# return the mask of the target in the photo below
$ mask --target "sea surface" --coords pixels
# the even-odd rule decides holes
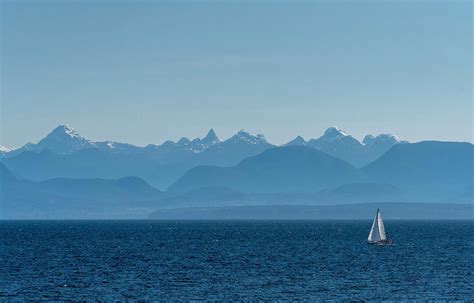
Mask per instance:
[[[385,221],[386,232],[396,243],[389,246],[371,246],[365,242],[371,225],[371,221],[0,221],[0,301],[46,300],[192,300],[346,300],[403,300],[424,299],[472,301],[474,297],[474,221]]]

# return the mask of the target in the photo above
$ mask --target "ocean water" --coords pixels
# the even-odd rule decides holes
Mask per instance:
[[[314,301],[327,299],[380,300],[384,299],[401,300],[425,299],[473,301],[474,297],[474,223],[470,221],[396,221],[386,220],[386,232],[396,243],[390,246],[371,246],[365,244],[371,221],[0,221],[0,299],[5,300],[79,300],[83,299],[120,300],[138,299],[151,300],[288,300],[297,299]]]

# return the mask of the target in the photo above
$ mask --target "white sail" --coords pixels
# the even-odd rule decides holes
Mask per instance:
[[[385,240],[387,239],[386,237],[384,225],[381,213],[378,211],[377,213],[378,217],[377,222],[378,220],[378,232],[381,240]]]
[[[377,208],[377,212],[376,214],[368,237],[368,241],[371,242],[379,241],[380,239],[379,229],[379,225],[378,218],[379,211]]]

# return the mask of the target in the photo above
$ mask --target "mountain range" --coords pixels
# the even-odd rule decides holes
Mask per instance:
[[[203,139],[196,138],[192,140],[183,137],[177,142],[167,141],[160,145],[149,145],[142,147],[110,141],[95,142],[85,139],[67,125],[60,125],[36,144],[30,143],[20,148],[4,154],[2,161],[6,166],[29,180],[40,181],[56,177],[81,178],[101,178],[114,179],[129,176],[137,176],[146,180],[151,184],[159,188],[164,189],[171,184],[188,169],[200,164],[223,165],[233,165],[246,157],[258,154],[273,146],[267,142],[262,135],[255,136],[245,131],[241,131],[225,141],[221,141],[212,129]]]
[[[75,130],[68,125],[64,124],[55,128],[44,138],[37,143],[28,143],[17,149],[11,149],[0,145],[0,157],[11,157],[26,151],[38,152],[49,150],[57,154],[68,154],[87,149],[97,149],[109,152],[129,154],[134,153],[156,153],[158,157],[162,157],[164,162],[170,161],[174,158],[185,157],[191,154],[200,154],[213,147],[210,151],[219,153],[218,149],[225,153],[227,147],[234,147],[238,145],[253,145],[264,149],[276,146],[267,142],[262,134],[254,135],[242,130],[227,140],[221,141],[212,128],[204,138],[189,139],[184,136],[176,142],[166,141],[160,145],[150,144],[144,147],[140,147],[130,144],[111,141],[92,141],[83,137]],[[307,141],[300,136],[283,145],[286,146],[299,145],[312,147],[344,160],[356,166],[362,166],[376,159],[394,145],[408,143],[408,141],[402,140],[391,134],[369,135],[365,136],[362,142],[336,127],[329,127],[320,138],[314,138]],[[235,159],[241,160],[241,154],[236,152]]]
[[[409,143],[390,135],[367,136],[360,142],[339,128],[329,128],[317,139],[305,140],[299,136],[281,147],[270,144],[263,135],[253,135],[243,130],[225,140],[220,140],[212,129],[204,138],[189,139],[183,138],[175,142],[167,141],[160,145],[149,145],[142,147],[110,141],[95,142],[84,138],[67,125],[60,125],[36,144],[30,143],[16,150],[2,148],[0,155],[0,205],[2,218],[144,218],[153,210],[198,207],[296,205],[332,205],[342,203],[421,203],[471,204],[473,200],[474,176],[474,147],[471,143],[428,141]]]
[[[309,146],[346,161],[357,167],[360,167],[369,163],[376,159],[395,145],[408,143],[408,141],[398,139],[396,136],[389,134],[381,134],[376,136],[370,135],[365,136],[362,142],[349,135],[344,131],[336,127],[329,127],[321,137],[305,141],[300,135],[285,145]]]
[[[160,145],[151,144],[144,147],[111,141],[93,141],[86,139],[68,125],[59,125],[44,138],[37,143],[28,143],[17,149],[2,148],[0,154],[3,163],[14,171],[31,180],[39,181],[57,177],[90,178],[118,178],[131,175],[141,177],[160,189],[166,189],[190,168],[200,165],[233,166],[245,158],[256,155],[276,146],[268,142],[262,134],[254,135],[242,130],[222,142],[212,128],[204,138],[189,139],[184,137],[176,142],[167,141]],[[338,128],[331,127],[319,138],[306,141],[299,136],[284,146],[300,145],[312,147],[359,167],[373,161],[394,145],[408,143],[390,135],[366,136],[362,143]]]

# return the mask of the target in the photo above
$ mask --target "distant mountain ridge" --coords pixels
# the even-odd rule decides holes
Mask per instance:
[[[371,199],[378,195],[381,201],[434,202],[458,202],[473,201],[474,177],[474,146],[469,143],[427,141],[418,143],[402,144],[393,147],[381,157],[363,168],[358,169],[339,159],[307,146],[287,146],[270,149],[257,156],[245,159],[235,166],[226,168],[211,166],[199,166],[190,170],[174,183],[168,190],[178,192],[184,192],[201,188],[223,187],[246,193],[265,193],[288,192],[315,193],[325,188],[327,195],[321,192],[317,199],[334,201],[341,199],[345,201]],[[340,185],[339,189],[329,189]],[[365,193],[372,193],[369,198]]]
[[[81,218],[96,217],[110,218],[118,214],[123,217],[142,217],[150,211],[158,207],[156,201],[163,197],[163,193],[148,184],[142,179],[135,177],[128,177],[115,180],[101,179],[79,179],[57,178],[39,182],[35,182],[23,179],[13,174],[10,170],[0,163],[0,218],[46,218],[51,217],[58,218],[83,217]]]
[[[474,145],[469,143],[453,142],[426,141],[417,143],[398,145],[393,147],[381,157],[375,161],[362,168],[365,173],[378,182],[383,182],[393,184],[406,192],[410,192],[412,196],[428,199],[432,201],[444,200],[452,196],[456,193],[462,195],[470,192],[472,202],[472,190],[474,187]]]

